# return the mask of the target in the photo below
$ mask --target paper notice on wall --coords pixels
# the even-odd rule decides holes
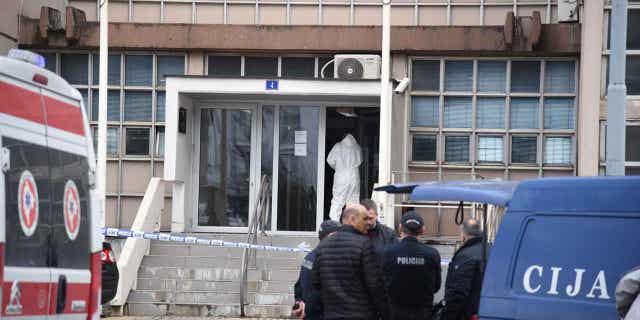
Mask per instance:
[[[307,131],[295,131],[295,144],[306,144],[307,142]]]
[[[307,144],[305,143],[296,143],[294,149],[294,156],[301,157],[306,157],[307,155]]]

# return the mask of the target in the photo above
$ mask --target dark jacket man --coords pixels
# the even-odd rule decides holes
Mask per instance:
[[[479,303],[484,269],[482,256],[483,252],[482,245],[483,234],[476,219],[469,219],[463,223],[462,230],[464,242],[461,248],[456,251],[448,267],[448,271],[445,288],[445,304],[443,314],[445,320],[467,320],[478,314]]]
[[[398,239],[394,230],[381,223],[377,220],[378,216],[377,204],[371,199],[362,199],[361,204],[367,209],[367,213],[371,219],[368,226],[368,236],[374,244],[374,249],[381,258],[387,245],[398,243]]]
[[[311,273],[316,257],[316,248],[304,257],[301,267],[299,277],[294,287],[294,294],[295,300],[300,307],[300,313],[304,313],[304,319],[313,320],[319,320],[323,318],[322,310],[323,310],[320,292],[313,288],[311,280]],[[321,241],[338,230],[339,225],[336,221],[328,220],[322,223],[318,232],[320,241]],[[294,308],[294,315],[298,317],[298,313]]]
[[[387,318],[387,303],[383,283],[381,271],[373,245],[366,236],[368,217],[363,206],[356,204],[352,204],[347,206],[343,213],[343,225],[335,234],[321,242],[316,250],[317,255],[312,272],[312,283],[321,293],[322,302],[325,307],[324,312],[324,319],[347,319],[356,320],[361,319],[374,320]]]
[[[385,285],[389,298],[391,319],[406,320],[430,320],[433,304],[434,293],[440,289],[441,283],[441,276],[440,255],[436,250],[419,242],[417,236],[424,233],[424,223],[422,217],[413,210],[403,215],[400,229],[403,237],[400,242],[389,246],[384,253],[384,263]]]

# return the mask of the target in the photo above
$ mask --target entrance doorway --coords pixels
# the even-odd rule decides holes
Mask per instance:
[[[360,146],[362,151],[362,162],[360,166],[360,198],[368,198],[372,193],[374,184],[377,179],[378,175],[379,135],[379,108],[359,107],[327,107],[326,112],[326,116],[325,159],[335,144],[341,141],[347,134],[351,134],[356,140]],[[326,165],[324,175],[324,205],[323,220],[329,219],[329,213],[331,205],[334,171],[329,165]]]

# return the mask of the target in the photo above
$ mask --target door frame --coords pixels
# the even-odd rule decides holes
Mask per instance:
[[[196,204],[193,209],[192,216],[192,231],[197,232],[243,233],[248,233],[248,227],[212,226],[199,226],[199,220],[198,209],[200,186],[200,154],[201,114],[203,110],[211,109],[234,110],[246,110],[251,111],[251,129],[249,177],[249,208],[247,224],[251,224],[252,220],[251,214],[254,208],[254,199],[257,197],[256,192],[256,187],[259,174],[256,170],[256,162],[259,167],[259,149],[257,129],[258,125],[258,105],[250,103],[233,102],[231,103],[221,102],[212,104],[208,106],[195,106],[194,133],[194,153],[192,171],[192,176],[194,179],[195,192],[192,193],[191,198],[192,203]]]

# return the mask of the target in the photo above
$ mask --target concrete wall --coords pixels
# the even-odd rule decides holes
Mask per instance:
[[[18,17],[21,13],[24,16],[32,18],[40,18],[40,7],[45,6],[51,7],[61,11],[64,23],[64,10],[67,0],[2,0],[0,3],[0,55],[6,55],[9,49],[14,48],[18,39]]]

